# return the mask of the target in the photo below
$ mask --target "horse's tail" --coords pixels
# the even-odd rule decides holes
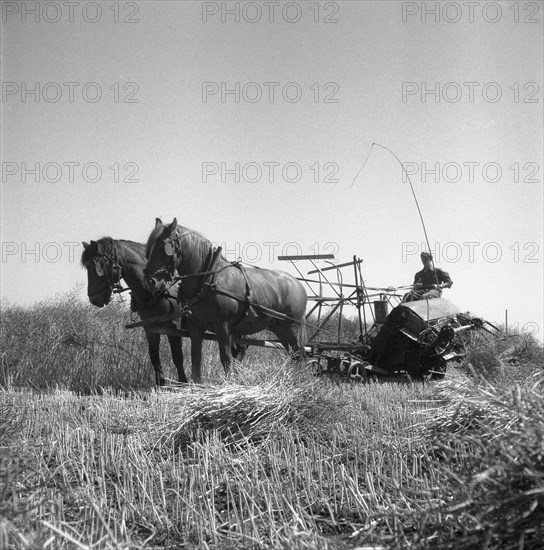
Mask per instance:
[[[297,320],[296,338],[297,336],[297,345],[300,351],[301,356],[304,356],[305,352],[305,347],[307,342],[307,338],[306,321],[304,314],[299,322]]]

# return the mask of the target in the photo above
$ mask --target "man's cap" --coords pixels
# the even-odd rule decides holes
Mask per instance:
[[[428,258],[432,260],[433,258],[432,254],[430,252],[424,251],[423,251],[420,256],[423,260],[423,258]]]

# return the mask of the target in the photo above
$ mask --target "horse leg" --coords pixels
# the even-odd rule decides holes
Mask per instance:
[[[165,386],[165,381],[160,360],[159,348],[160,346],[160,334],[148,332],[146,332],[146,335],[148,342],[149,353],[151,362],[154,368],[155,374],[155,381],[158,386]]]
[[[297,357],[300,358],[304,356],[304,346],[299,334],[300,328],[297,323],[288,322],[288,324],[281,322],[279,322],[270,326],[269,330],[275,334],[282,345],[293,358]]]
[[[201,383],[201,370],[202,354],[203,330],[189,322],[189,328],[191,343],[191,357],[192,381],[195,383]]]
[[[228,374],[233,362],[233,358],[231,349],[232,343],[232,339],[228,323],[220,323],[215,328],[215,332],[217,339],[219,349],[220,359],[226,374]]]
[[[236,343],[232,343],[231,350],[233,359],[241,363],[245,357],[248,346],[243,344]]]
[[[172,359],[177,370],[179,382],[183,383],[187,383],[187,379],[184,370],[183,362],[182,339],[181,337],[173,336],[168,336],[172,357]]]

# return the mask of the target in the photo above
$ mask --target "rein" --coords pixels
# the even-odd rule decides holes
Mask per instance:
[[[237,266],[240,264],[237,262],[232,262],[226,265],[219,269],[199,272],[191,274],[181,275],[174,277],[173,282],[181,281],[186,278],[195,277],[205,276],[217,274],[230,267]]]

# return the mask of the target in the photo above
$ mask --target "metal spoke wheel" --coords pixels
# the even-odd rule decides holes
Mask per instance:
[[[348,370],[348,375],[350,380],[354,382],[361,382],[366,383],[368,380],[368,372],[366,366],[369,364],[361,361],[355,361],[351,363],[351,364]]]

